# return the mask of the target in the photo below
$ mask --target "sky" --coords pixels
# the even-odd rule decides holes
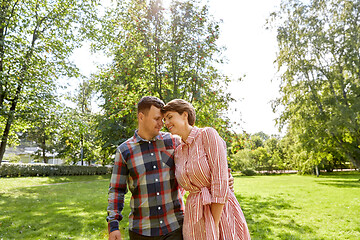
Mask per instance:
[[[279,114],[273,113],[270,102],[279,96],[279,81],[276,77],[277,69],[275,63],[277,49],[276,30],[266,30],[265,26],[266,20],[269,16],[271,12],[279,8],[280,0],[254,0],[250,1],[226,0],[210,0],[210,11],[215,18],[224,20],[221,26],[221,33],[219,42],[227,47],[226,55],[228,59],[228,64],[223,67],[222,71],[233,79],[237,79],[245,74],[246,75],[241,82],[236,81],[232,83],[229,89],[237,102],[231,106],[240,110],[237,112],[232,111],[229,115],[232,120],[240,121],[240,127],[235,130],[238,132],[244,130],[249,133],[254,133],[262,131],[267,134],[280,134],[274,120]]]
[[[253,0],[249,1],[235,0],[209,0],[210,12],[216,19],[222,19],[223,22],[220,26],[221,32],[218,44],[228,47],[224,54],[228,60],[227,64],[220,66],[221,71],[232,79],[236,80],[245,75],[241,82],[235,81],[229,86],[229,90],[237,101],[231,104],[231,110],[228,115],[232,121],[240,122],[240,126],[233,129],[240,134],[243,131],[253,134],[261,131],[269,135],[276,134],[280,134],[274,120],[279,114],[273,113],[270,102],[279,96],[279,81],[276,77],[276,66],[274,63],[277,51],[276,32],[273,30],[265,30],[265,23],[271,12],[279,8],[280,0]],[[85,46],[74,53],[74,60],[84,75],[88,75],[96,70],[95,64],[105,63],[107,59],[97,56],[90,56],[89,49]],[[239,111],[233,111],[236,107]]]

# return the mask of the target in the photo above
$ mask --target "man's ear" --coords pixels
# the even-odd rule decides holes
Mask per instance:
[[[141,120],[142,121],[143,120],[145,116],[143,112],[139,112],[138,115],[138,120],[140,121]]]

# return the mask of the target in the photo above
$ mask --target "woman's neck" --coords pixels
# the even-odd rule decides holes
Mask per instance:
[[[189,125],[184,129],[184,131],[181,137],[184,142],[186,142],[187,139],[190,134],[191,131],[193,127]]]

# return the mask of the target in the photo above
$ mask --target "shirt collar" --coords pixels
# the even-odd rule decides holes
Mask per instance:
[[[194,140],[196,136],[197,136],[200,129],[195,126],[193,126],[192,130],[191,130],[187,139],[185,139],[187,140],[182,142],[185,144],[190,145]]]
[[[138,128],[136,131],[135,129],[134,138],[136,143],[143,141],[143,142],[147,142],[152,141],[161,140],[161,132],[156,136],[152,139],[150,140],[143,139],[138,133]]]

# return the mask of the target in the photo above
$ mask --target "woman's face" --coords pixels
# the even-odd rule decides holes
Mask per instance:
[[[182,136],[185,130],[186,130],[186,126],[188,125],[187,114],[188,116],[187,112],[183,112],[182,115],[175,111],[169,111],[164,114],[164,121],[165,125],[172,134],[176,134]]]

